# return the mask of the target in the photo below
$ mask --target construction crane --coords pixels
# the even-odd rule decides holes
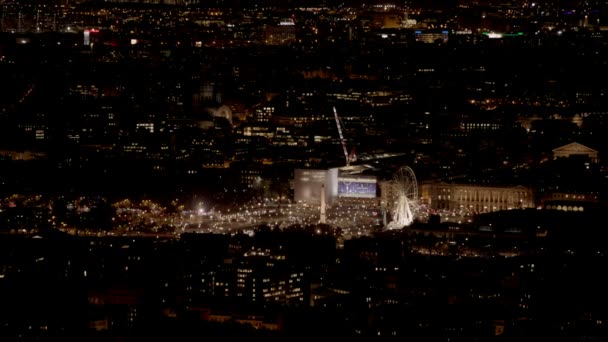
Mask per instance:
[[[350,166],[350,163],[356,161],[356,156],[354,148],[354,146],[349,155],[348,150],[346,145],[346,141],[343,134],[341,121],[339,117],[335,106],[334,105],[333,110],[335,119],[340,139],[343,150],[344,156],[345,156],[346,166]]]

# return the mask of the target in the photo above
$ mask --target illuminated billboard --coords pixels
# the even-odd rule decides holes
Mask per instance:
[[[357,177],[340,177],[338,180],[338,196],[341,197],[364,198],[375,198],[377,190],[377,181],[375,177],[363,176],[359,176]]]

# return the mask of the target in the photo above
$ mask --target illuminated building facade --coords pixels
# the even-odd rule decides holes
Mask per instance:
[[[449,35],[449,31],[445,30],[437,32],[417,30],[416,29],[415,34],[416,41],[419,42],[431,44],[436,43],[447,43]]]
[[[255,110],[254,115],[254,121],[259,122],[266,122],[264,123],[270,122],[273,116],[275,109],[274,107],[270,106],[263,106],[265,107],[260,107]]]
[[[580,156],[587,157],[592,163],[596,163],[599,161],[598,156],[598,151],[576,142],[568,144],[552,150],[554,158],[567,158],[575,156]]]
[[[528,208],[534,207],[534,197],[532,189],[521,186],[508,187],[461,184],[435,183],[437,184],[421,184],[420,189],[421,203],[429,206],[433,209],[448,210],[467,210],[480,213],[504,210]]]
[[[547,194],[541,201],[543,208],[549,210],[558,210],[565,211],[582,212],[590,208],[596,207],[599,201],[597,193],[576,193],[554,192],[553,193]]]
[[[264,40],[265,44],[270,45],[287,45],[292,43],[296,41],[296,36],[295,23],[290,20],[286,21],[282,21],[277,25],[270,25],[265,27],[264,36]]]
[[[272,253],[267,250],[256,249],[245,253],[243,257],[235,268],[236,282],[234,296],[250,304],[258,304],[262,305],[277,304],[296,304],[305,302],[304,279],[304,272],[289,265],[285,260],[285,256]]]

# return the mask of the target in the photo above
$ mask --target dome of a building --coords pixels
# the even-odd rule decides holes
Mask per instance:
[[[229,106],[225,105],[223,105],[217,108],[207,108],[207,111],[214,117],[221,117],[227,119],[231,126],[233,122],[232,117],[232,111]]]

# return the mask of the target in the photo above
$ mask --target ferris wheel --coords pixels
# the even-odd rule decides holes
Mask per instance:
[[[407,166],[401,166],[394,176],[392,183],[396,196],[396,198],[392,210],[392,221],[388,224],[387,228],[392,229],[402,228],[411,224],[414,220],[414,212],[418,199],[418,184],[413,170]]]

